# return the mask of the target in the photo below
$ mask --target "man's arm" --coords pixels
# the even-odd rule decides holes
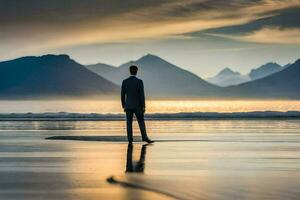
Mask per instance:
[[[125,88],[124,81],[122,82],[121,91],[121,101],[123,109],[125,109],[125,100],[126,92]]]
[[[141,80],[140,95],[140,100],[142,107],[143,111],[145,111],[145,99],[144,88],[143,81]]]

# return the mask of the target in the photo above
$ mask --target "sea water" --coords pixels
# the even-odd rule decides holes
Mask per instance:
[[[134,143],[132,147],[125,142],[70,141],[48,140],[44,139],[53,136],[126,136],[125,124],[123,120],[115,121],[0,121],[0,199],[10,200],[15,199],[29,200],[40,199],[140,199],[237,199],[299,199],[300,193],[300,120],[283,119],[275,120],[247,120],[152,120],[146,122],[149,136],[155,140],[161,141],[147,146],[141,143]],[[136,122],[134,128],[135,135],[139,135]]]

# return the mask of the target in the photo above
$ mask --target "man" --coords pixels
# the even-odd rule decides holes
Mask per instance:
[[[148,143],[152,143],[155,141],[150,140],[147,135],[146,130],[144,119],[145,105],[145,99],[143,81],[137,78],[136,75],[138,70],[138,66],[133,65],[129,67],[129,69],[131,76],[123,81],[122,83],[121,94],[121,98],[122,106],[125,112],[126,112],[127,128],[127,132],[128,142],[131,143],[133,142],[132,124],[133,116],[134,113],[136,117],[139,125],[141,134],[142,136],[142,140]]]

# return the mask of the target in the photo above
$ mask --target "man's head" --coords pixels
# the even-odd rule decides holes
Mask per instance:
[[[130,74],[132,75],[136,75],[138,70],[138,67],[135,65],[133,65],[129,67]]]

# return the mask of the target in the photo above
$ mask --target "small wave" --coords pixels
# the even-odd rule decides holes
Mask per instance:
[[[210,112],[193,112],[171,113],[160,113],[146,114],[145,118],[149,120],[194,120],[217,119],[281,119],[289,119],[293,118],[300,119],[300,111],[288,111],[284,112],[276,111],[254,111],[252,112],[232,112],[228,113]],[[124,120],[125,116],[124,114],[113,114],[85,113],[77,113],[60,112],[56,113],[18,113],[0,114],[0,120],[4,121],[11,120],[11,121],[18,120],[43,120],[47,121],[54,120],[68,121],[72,120],[81,121],[95,121],[118,120]]]

